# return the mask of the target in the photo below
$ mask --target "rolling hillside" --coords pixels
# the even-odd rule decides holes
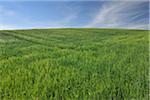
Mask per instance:
[[[55,98],[53,99],[57,100],[80,99],[91,100],[95,99],[104,100],[116,99],[120,100],[127,99],[144,100],[148,99],[148,79],[149,57],[149,45],[148,30],[137,30],[115,29],[33,29],[31,30],[6,30],[0,31],[0,100],[5,99],[20,100],[24,99],[29,100],[42,100]]]

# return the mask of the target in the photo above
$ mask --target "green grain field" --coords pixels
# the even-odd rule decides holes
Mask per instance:
[[[0,100],[148,100],[148,87],[149,51],[149,35],[147,30],[138,30],[116,29],[73,29],[42,29],[20,30],[1,30],[0,33]]]

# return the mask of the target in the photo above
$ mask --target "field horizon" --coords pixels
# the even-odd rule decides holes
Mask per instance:
[[[65,28],[29,28],[15,29],[1,29],[0,31],[7,31],[11,30],[9,31],[13,30],[11,31],[15,30],[13,31],[17,30],[15,31],[20,30],[38,30],[51,29],[49,30],[54,29],[59,29],[57,30],[64,29],[94,29],[107,30],[137,30],[142,31],[140,30],[149,31],[150,33],[150,29],[144,29],[130,28],[76,28],[72,27],[74,28],[67,27]]]

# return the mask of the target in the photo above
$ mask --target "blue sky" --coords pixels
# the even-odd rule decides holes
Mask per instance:
[[[4,1],[0,0],[0,29],[18,29],[39,28],[87,28],[91,27],[92,28],[121,28],[142,29],[148,29],[149,19],[149,2],[147,1],[94,1],[85,1],[87,0],[81,1],[41,1],[30,0],[22,1],[14,1],[12,0]]]

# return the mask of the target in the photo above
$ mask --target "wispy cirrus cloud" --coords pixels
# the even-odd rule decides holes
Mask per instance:
[[[136,1],[137,2],[129,1],[117,1],[119,2],[113,1],[115,2],[110,2],[106,3],[100,8],[99,12],[97,12],[92,21],[91,21],[84,27],[92,27],[109,28],[133,28],[144,29],[148,29],[148,23],[149,19],[148,14],[148,8],[146,12],[144,8],[146,4],[147,6],[149,5],[144,2]]]

